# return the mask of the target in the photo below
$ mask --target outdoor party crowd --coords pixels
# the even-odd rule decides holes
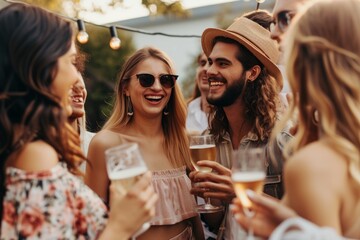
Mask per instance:
[[[151,46],[139,49],[126,59],[118,76],[111,113],[101,130],[96,134],[86,131],[85,112],[84,108],[87,92],[82,76],[85,59],[75,45],[73,23],[38,7],[19,3],[12,3],[0,10],[0,212],[0,239],[137,239],[141,240],[238,239],[360,239],[360,26],[360,0],[276,0],[273,11],[257,10],[240,15],[227,29],[206,28],[201,37],[202,52],[199,56],[193,97],[186,101],[183,97],[171,59],[160,49]],[[240,201],[235,192],[232,175],[236,164],[234,157],[239,151],[260,148],[264,151],[262,162],[266,172],[263,193],[246,189],[246,201]],[[111,181],[108,174],[106,152],[128,143],[136,143],[147,168],[125,189]],[[215,158],[192,163],[191,138],[199,135],[212,137],[216,151]],[[286,81],[291,89],[288,93],[281,92]],[[280,65],[287,70],[280,72]]]

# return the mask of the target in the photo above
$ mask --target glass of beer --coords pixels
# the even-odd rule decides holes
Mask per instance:
[[[232,176],[232,180],[236,195],[240,200],[243,207],[244,213],[247,217],[251,219],[256,213],[251,209],[252,203],[248,198],[246,192],[247,188],[261,194],[263,186],[266,175],[265,152],[265,148],[249,148],[247,149],[242,149],[235,151],[233,155]],[[248,232],[248,240],[254,239],[253,232],[250,224]]]
[[[198,161],[205,160],[216,161],[216,150],[215,143],[213,135],[191,135],[189,139],[190,145],[191,161],[196,171],[205,172],[203,173],[208,173],[212,171],[212,169],[208,167],[202,167],[196,164]],[[212,206],[210,198],[206,198],[205,203],[197,206],[197,211],[200,213],[211,213],[220,211],[224,210],[222,206]]]
[[[125,194],[135,184],[139,177],[147,171],[147,167],[142,157],[137,143],[126,143],[115,147],[110,148],[105,151],[106,163],[107,171],[109,178],[113,185],[119,190]],[[142,226],[132,237],[133,240],[144,232],[149,229],[151,223],[147,222],[142,225]]]

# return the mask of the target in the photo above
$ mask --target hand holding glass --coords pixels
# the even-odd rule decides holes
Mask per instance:
[[[235,152],[233,156],[232,175],[232,179],[236,195],[240,200],[244,209],[244,213],[249,219],[253,217],[256,213],[251,209],[252,203],[248,198],[246,192],[247,189],[250,189],[258,193],[262,192],[264,181],[266,176],[265,157],[265,150],[262,148],[248,148],[250,149],[239,150]],[[250,225],[248,232],[248,240],[253,239],[253,230]]]
[[[198,161],[205,160],[216,161],[216,150],[215,143],[213,135],[193,135],[189,137],[190,142],[190,146],[191,160],[194,167],[197,171],[203,172],[207,173],[212,171],[212,169],[208,167],[202,167],[196,164]],[[210,198],[205,198],[206,204],[198,205],[196,210],[200,213],[211,213],[220,211],[224,210],[222,206],[213,206],[211,203]]]
[[[106,150],[105,153],[107,170],[109,178],[114,186],[120,190],[120,191],[125,193],[135,184],[139,177],[147,171],[147,167],[139,151],[138,144],[134,143],[127,143]],[[131,239],[135,239],[138,236],[144,232],[150,227],[150,223],[146,222],[142,226],[134,235]]]

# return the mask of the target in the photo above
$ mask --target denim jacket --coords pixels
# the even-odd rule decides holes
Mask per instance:
[[[283,196],[282,176],[283,160],[282,152],[283,148],[283,144],[289,141],[292,136],[288,132],[284,130],[278,134],[277,141],[274,147],[266,142],[259,142],[257,137],[254,133],[250,132],[240,141],[239,149],[242,149],[258,147],[266,147],[266,156],[267,176],[265,181],[264,192],[269,195],[270,195],[279,199]],[[217,161],[227,168],[231,169],[232,165],[232,156],[234,151],[232,148],[232,144],[230,136],[227,132],[223,137],[222,141],[216,143],[217,151]],[[272,161],[270,155],[271,150],[273,152],[276,162]]]
[[[266,147],[266,155],[267,175],[265,180],[264,191],[267,194],[279,199],[283,196],[284,191],[282,179],[283,157],[282,152],[285,143],[287,143],[292,137],[286,129],[279,133],[276,139],[276,144],[271,145],[267,142],[258,141],[258,137],[254,133],[250,132],[240,141],[239,149],[243,149],[257,147]],[[221,225],[218,234],[218,239],[224,239],[228,240],[239,239],[245,239],[246,234],[239,226],[233,218],[232,214],[228,212],[228,208],[227,208],[223,223]],[[229,133],[226,133],[221,141],[216,143],[217,151],[217,161],[227,168],[231,169],[232,165],[232,158],[234,150],[233,149]],[[277,162],[272,161],[270,155],[270,151],[273,151],[273,155]]]

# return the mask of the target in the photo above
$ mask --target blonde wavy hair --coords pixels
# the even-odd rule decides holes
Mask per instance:
[[[303,14],[296,19],[289,35],[285,58],[289,83],[292,91],[294,101],[290,106],[289,112],[282,125],[276,129],[280,130],[286,121],[296,114],[298,115],[298,129],[294,138],[287,147],[285,153],[288,156],[305,146],[312,141],[310,134],[314,125],[314,111],[318,112],[319,118],[316,124],[322,141],[347,159],[349,166],[349,174],[360,185],[360,52],[360,29],[358,25],[360,21],[360,0],[348,0],[346,1],[322,1],[316,2]]]
[[[176,83],[173,89],[167,106],[169,113],[168,115],[162,117],[162,126],[165,138],[164,149],[172,164],[177,167],[183,166],[184,164],[189,168],[191,168],[190,156],[188,139],[185,128],[186,114],[186,104],[178,84]],[[158,49],[151,47],[146,47],[137,51],[125,62],[119,75],[117,85],[115,90],[116,98],[112,114],[105,124],[103,129],[112,129],[125,127],[132,122],[134,116],[128,116],[127,114],[129,103],[129,98],[126,97],[124,93],[124,89],[130,81],[131,76],[135,74],[135,70],[136,66],[145,60],[151,58],[157,59],[163,62],[168,68],[170,74],[174,74],[174,68],[172,62],[166,54]]]

